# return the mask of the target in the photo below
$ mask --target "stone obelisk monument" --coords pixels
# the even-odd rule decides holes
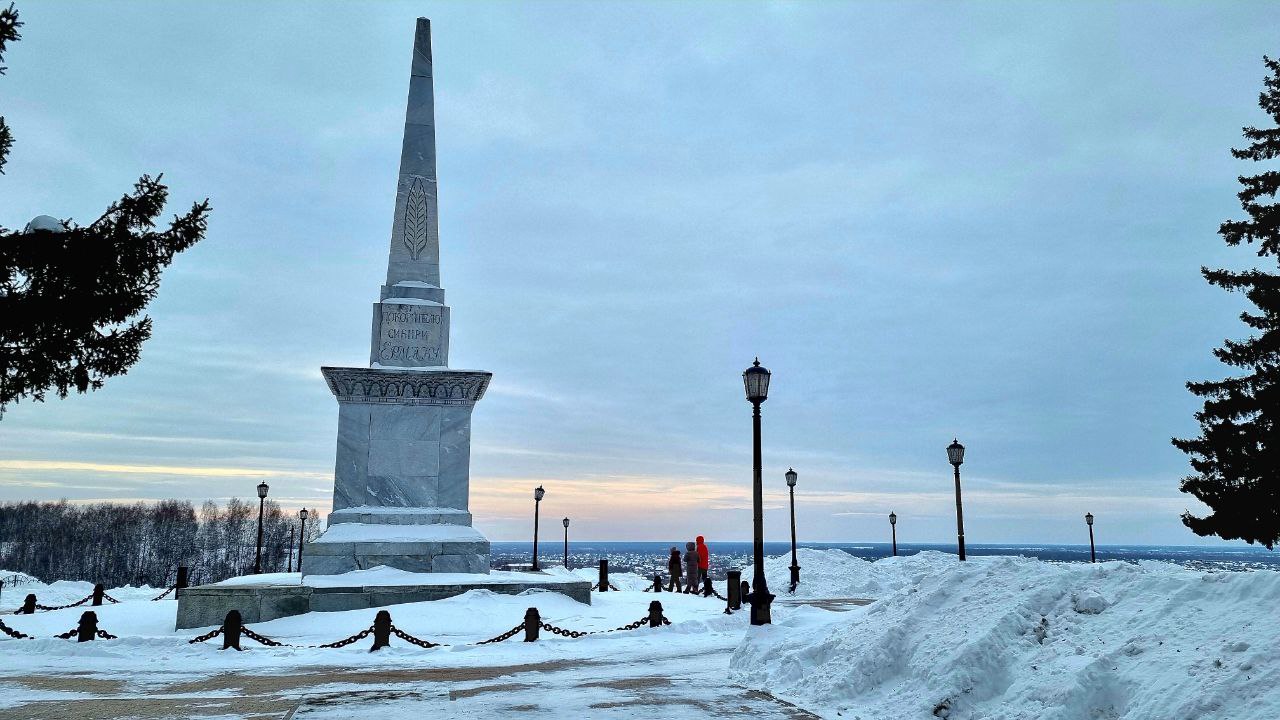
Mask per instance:
[[[473,527],[468,507],[471,412],[488,387],[490,372],[448,369],[450,314],[441,285],[437,205],[436,153],[430,21],[420,17],[417,22],[386,280],[374,305],[369,368],[323,367],[322,372],[339,405],[333,509],[326,532],[307,547],[307,574],[335,574],[382,565],[416,572],[489,573],[489,541]]]
[[[338,611],[441,599],[478,589],[514,595],[534,588],[562,593],[590,605],[591,582],[556,574],[489,571],[490,542],[473,527],[468,505],[471,412],[487,388],[491,373],[448,368],[449,314],[440,280],[432,61],[429,20],[417,19],[408,102],[386,280],[374,305],[369,368],[323,368],[322,372],[339,405],[333,509],[326,532],[304,549],[306,574],[301,583],[271,573],[177,590],[176,629],[216,627],[231,609],[240,613],[244,622],[258,622],[315,611]],[[408,573],[358,572],[385,565]]]

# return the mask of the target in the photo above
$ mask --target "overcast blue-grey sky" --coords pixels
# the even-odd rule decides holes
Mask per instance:
[[[95,394],[11,407],[0,424],[0,499],[248,498],[261,477],[286,506],[329,506],[337,411],[318,366],[367,364],[369,316],[385,271],[415,16],[433,19],[443,280],[453,312],[451,365],[493,371],[492,388],[473,414],[472,505],[478,527],[497,541],[529,535],[532,486],[547,486],[543,513],[572,516],[578,539],[749,538],[750,414],[739,375],[756,354],[775,376],[763,417],[768,538],[785,539],[784,470],[796,467],[801,540],[885,540],[892,509],[904,542],[954,539],[954,497],[944,447],[957,435],[969,448],[964,471],[968,542],[1084,542],[1083,513],[1094,512],[1100,542],[1193,543],[1177,514],[1202,507],[1176,489],[1189,466],[1168,438],[1194,433],[1197,402],[1182,383],[1224,374],[1209,351],[1225,337],[1243,335],[1241,300],[1206,285],[1199,266],[1249,263],[1250,250],[1228,250],[1214,233],[1220,220],[1239,215],[1235,176],[1258,170],[1229,157],[1241,126],[1267,120],[1257,107],[1265,53],[1280,54],[1280,13],[1266,3],[368,3],[17,3],[27,24],[0,80],[0,106],[18,140],[0,185],[0,222],[12,228],[41,213],[90,221],[142,173],[165,172],[174,211],[208,195],[214,209],[207,239],[175,260],[150,311],[155,331],[137,367]]]

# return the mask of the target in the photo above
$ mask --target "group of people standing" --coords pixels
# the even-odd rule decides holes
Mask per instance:
[[[698,593],[708,576],[709,564],[709,550],[702,536],[697,536],[696,541],[687,542],[683,558],[677,547],[672,547],[668,563],[670,578],[667,589],[670,592]],[[682,575],[684,579],[682,588]]]

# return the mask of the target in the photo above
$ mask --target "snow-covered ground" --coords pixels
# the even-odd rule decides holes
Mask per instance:
[[[1202,718],[1252,720],[1280,716],[1280,656],[1280,624],[1275,620],[1280,601],[1280,572],[1204,573],[1165,563],[1056,564],[1016,557],[977,557],[960,564],[954,556],[932,552],[871,562],[833,558],[831,563],[800,560],[818,578],[829,571],[841,588],[875,594],[876,603],[840,616],[774,613],[774,626],[750,629],[730,660],[735,681],[770,690],[823,715],[870,720],[883,718],[1126,719]],[[773,559],[765,563],[769,577],[784,580]]]
[[[1280,716],[1278,604],[1280,572],[1204,573],[1158,562],[1063,565],[1012,557],[976,557],[962,564],[952,555],[933,553],[868,562],[836,550],[800,550],[802,581],[795,595],[788,595],[790,555],[766,560],[766,574],[777,597],[772,626],[750,628],[745,611],[728,616],[717,599],[640,591],[652,581],[630,574],[610,575],[619,592],[595,593],[590,607],[545,590],[511,596],[476,590],[447,600],[389,606],[396,627],[410,634],[452,646],[421,650],[393,636],[391,648],[370,654],[368,638],[342,649],[260,647],[246,639],[244,653],[221,652],[220,643],[186,644],[198,631],[173,631],[176,601],[149,602],[161,589],[111,589],[120,604],[96,608],[101,627],[120,639],[81,644],[48,638],[73,627],[84,607],[0,619],[39,640],[0,639],[0,717],[59,717],[380,718],[529,716],[534,717],[699,717],[742,713],[755,717],[897,719],[1044,718],[1152,720],[1166,718],[1260,719]],[[375,609],[283,618],[250,626],[259,633],[295,646],[335,641],[371,625]],[[575,630],[606,630],[639,620],[657,598],[673,625],[572,638],[543,633],[538,643],[474,644],[519,624],[532,605],[548,623]],[[9,611],[30,591],[48,605],[76,600],[93,590],[87,582],[6,588],[0,606]],[[820,602],[830,598],[868,598],[866,606]],[[594,583],[595,567],[571,571]]]

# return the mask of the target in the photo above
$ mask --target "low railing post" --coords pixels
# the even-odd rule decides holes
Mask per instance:
[[[599,591],[604,592],[609,591],[608,568],[608,559],[601,559],[599,562],[599,582],[598,587]]]
[[[95,607],[101,606],[103,601],[103,596],[106,592],[102,583],[97,583],[94,587],[92,595],[92,601],[91,605]]]
[[[654,577],[653,592],[662,592],[663,588],[662,577],[660,573],[655,573]]]
[[[78,623],[77,632],[77,642],[85,642],[94,640],[98,632],[97,624],[98,620],[95,612],[91,611],[85,611],[81,616]]]
[[[711,578],[710,578],[709,574],[704,577],[703,597],[709,597],[713,595],[714,591]]]
[[[538,640],[541,624],[540,614],[536,607],[532,607],[527,609],[524,622],[525,637],[524,642],[534,642]]]
[[[373,625],[373,632],[374,640],[369,652],[373,652],[381,648],[389,646],[389,640],[391,632],[392,620],[389,611],[385,610],[380,610],[375,617]]]
[[[727,601],[728,609],[733,610],[737,610],[741,608],[741,593],[740,589],[741,575],[741,570],[734,569],[727,572]]]
[[[37,599],[35,593],[30,593],[25,597],[23,605],[17,612],[16,614],[34,614],[36,609]]]
[[[241,613],[237,610],[233,609],[226,614],[222,628],[223,645],[222,649],[234,648],[235,650],[240,651],[240,639],[242,628],[242,620]]]
[[[749,582],[744,580],[740,582],[739,586],[740,588],[740,602],[744,603],[748,602],[747,598],[751,591]]]
[[[184,589],[188,587],[188,566],[179,566],[177,570],[177,576],[175,586],[178,589]]]
[[[650,602],[648,620],[650,628],[656,628],[662,626],[663,613],[663,609],[660,601],[656,600]]]

